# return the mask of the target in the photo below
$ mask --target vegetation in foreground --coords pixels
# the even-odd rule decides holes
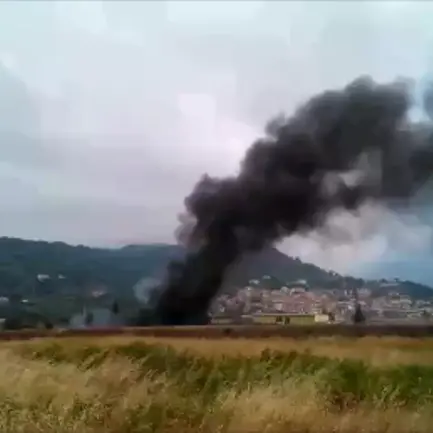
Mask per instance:
[[[256,432],[335,433],[430,432],[433,421],[433,366],[402,363],[398,360],[382,365],[372,363],[367,359],[339,359],[315,354],[308,350],[298,351],[293,350],[277,351],[270,348],[242,353],[223,351],[210,355],[205,353],[203,344],[223,345],[224,341],[204,343],[196,340],[199,349],[184,343],[176,347],[173,341],[123,341],[108,339],[98,344],[83,340],[48,341],[24,343],[3,343],[0,350],[0,430],[10,433],[27,432],[127,433],[150,432]],[[403,342],[393,339],[398,352],[411,351],[420,357],[433,351],[432,341]],[[392,340],[384,340],[384,346],[391,350]],[[254,344],[240,341],[240,345]],[[360,342],[366,347],[371,343]]]

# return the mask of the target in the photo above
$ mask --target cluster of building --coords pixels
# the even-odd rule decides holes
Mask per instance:
[[[280,316],[309,316],[322,317],[327,314],[333,321],[342,322],[351,320],[356,304],[360,306],[366,318],[370,321],[399,320],[426,320],[433,316],[433,302],[427,300],[419,301],[414,300],[408,295],[400,294],[397,290],[385,291],[383,296],[373,296],[373,291],[368,288],[362,288],[355,291],[351,289],[346,290],[336,289],[309,288],[306,281],[300,281],[271,290],[261,287],[260,280],[252,280],[248,286],[240,288],[230,295],[224,294],[218,297],[214,302],[211,311],[214,318],[229,317],[235,320],[240,317],[274,316],[276,321]]]

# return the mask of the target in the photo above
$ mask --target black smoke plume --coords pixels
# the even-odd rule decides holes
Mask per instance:
[[[165,284],[157,304],[156,312],[161,323],[171,325],[197,323],[203,320],[229,269],[244,253],[262,249],[291,234],[310,230],[321,226],[329,212],[337,208],[355,210],[366,200],[372,200],[409,205],[412,197],[426,184],[433,170],[433,134],[430,121],[414,124],[407,115],[412,103],[410,87],[402,81],[379,85],[367,77],[361,77],[339,91],[327,91],[312,98],[289,118],[280,117],[270,122],[263,137],[254,143],[246,154],[237,176],[223,179],[204,176],[185,200],[186,210],[195,223],[180,230],[187,242],[188,252],[185,261],[171,264]],[[424,99],[424,107],[427,115],[433,115],[433,94],[430,88]]]

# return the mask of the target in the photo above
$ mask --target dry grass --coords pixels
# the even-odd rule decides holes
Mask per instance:
[[[50,433],[75,432],[79,433],[110,432],[128,433],[139,427],[146,432],[151,424],[153,411],[165,408],[168,402],[177,405],[176,391],[163,376],[153,377],[150,373],[144,376],[135,365],[125,358],[112,358],[96,369],[84,369],[68,363],[54,365],[46,361],[26,360],[7,350],[2,350],[0,354],[0,362],[2,366],[0,373],[0,431],[10,433],[39,432]]]
[[[431,432],[431,424],[433,417],[426,411],[413,412],[389,409],[384,411],[367,408],[358,408],[354,410],[334,412],[328,409],[318,393],[313,380],[303,383],[283,383],[279,386],[253,389],[238,395],[228,395],[222,407],[229,409],[233,415],[229,423],[230,431],[237,432],[274,432],[343,433],[364,433]]]
[[[306,353],[338,359],[357,359],[366,361],[374,366],[385,366],[394,364],[413,365],[431,365],[433,361],[433,339],[420,339],[392,337],[383,338],[375,337],[368,337],[356,339],[336,337],[327,338],[296,339],[275,338],[258,340],[242,339],[211,340],[207,339],[147,338],[140,340],[153,344],[165,344],[182,351],[186,350],[204,356],[215,357],[227,355],[257,356],[266,349],[278,351]],[[116,339],[112,338],[111,343],[116,343]]]
[[[355,339],[339,337],[326,337],[302,339],[279,338],[257,339],[221,339],[213,340],[205,338],[182,338],[122,337],[116,336],[100,338],[68,338],[67,345],[72,350],[89,344],[101,347],[107,347],[115,345],[129,345],[138,342],[143,342],[154,345],[163,345],[172,347],[180,351],[187,351],[202,356],[214,358],[228,355],[233,356],[258,356],[266,349],[273,351],[308,353],[338,359],[356,359],[365,361],[375,366],[386,366],[398,364],[405,365],[433,365],[433,338],[420,339],[393,337],[367,337]],[[27,342],[15,342],[1,343],[12,347],[33,345],[40,346],[50,344],[50,340],[41,339]]]
[[[302,378],[287,378],[277,383],[252,383],[242,390],[230,385],[209,399],[199,393],[186,392],[169,375],[149,370],[144,371],[141,365],[123,356],[112,354],[96,367],[69,362],[52,363],[49,359],[30,359],[22,354],[23,344],[35,351],[48,346],[48,341],[29,343],[4,343],[0,347],[0,431],[10,433],[83,433],[196,432],[253,433],[257,432],[280,433],[398,433],[402,432],[431,433],[433,423],[433,409],[429,406],[410,408],[361,404],[346,410],[334,410],[320,392],[321,372]],[[433,360],[433,340],[422,341],[368,338],[353,341],[338,339],[294,341],[290,340],[245,341],[241,340],[213,341],[205,340],[145,339],[147,343],[168,344],[180,350],[186,350],[205,356],[237,355],[254,356],[267,349],[308,351],[324,355],[358,357],[380,364],[420,362],[420,353],[425,353],[428,359]],[[138,339],[111,337],[90,344],[108,347],[119,345],[130,345]],[[72,339],[61,343],[66,351],[72,352],[87,343],[81,339]],[[386,361],[378,361],[382,355]]]

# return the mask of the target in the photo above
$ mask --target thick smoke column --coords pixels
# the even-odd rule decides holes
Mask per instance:
[[[409,89],[404,83],[376,84],[371,79],[362,77],[356,80],[340,91],[327,91],[313,98],[297,110],[292,117],[275,119],[268,126],[264,137],[253,144],[247,152],[237,177],[221,179],[204,176],[185,200],[186,211],[193,217],[194,224],[181,232],[187,239],[188,253],[184,261],[170,266],[166,283],[157,306],[157,313],[162,323],[171,325],[193,323],[204,317],[228,270],[245,252],[259,250],[286,236],[321,226],[329,211],[339,208],[354,210],[366,199],[409,205],[410,199],[428,180],[433,168],[433,132],[430,124],[413,124],[408,117],[411,100]],[[431,89],[423,99],[427,113],[433,113]]]

